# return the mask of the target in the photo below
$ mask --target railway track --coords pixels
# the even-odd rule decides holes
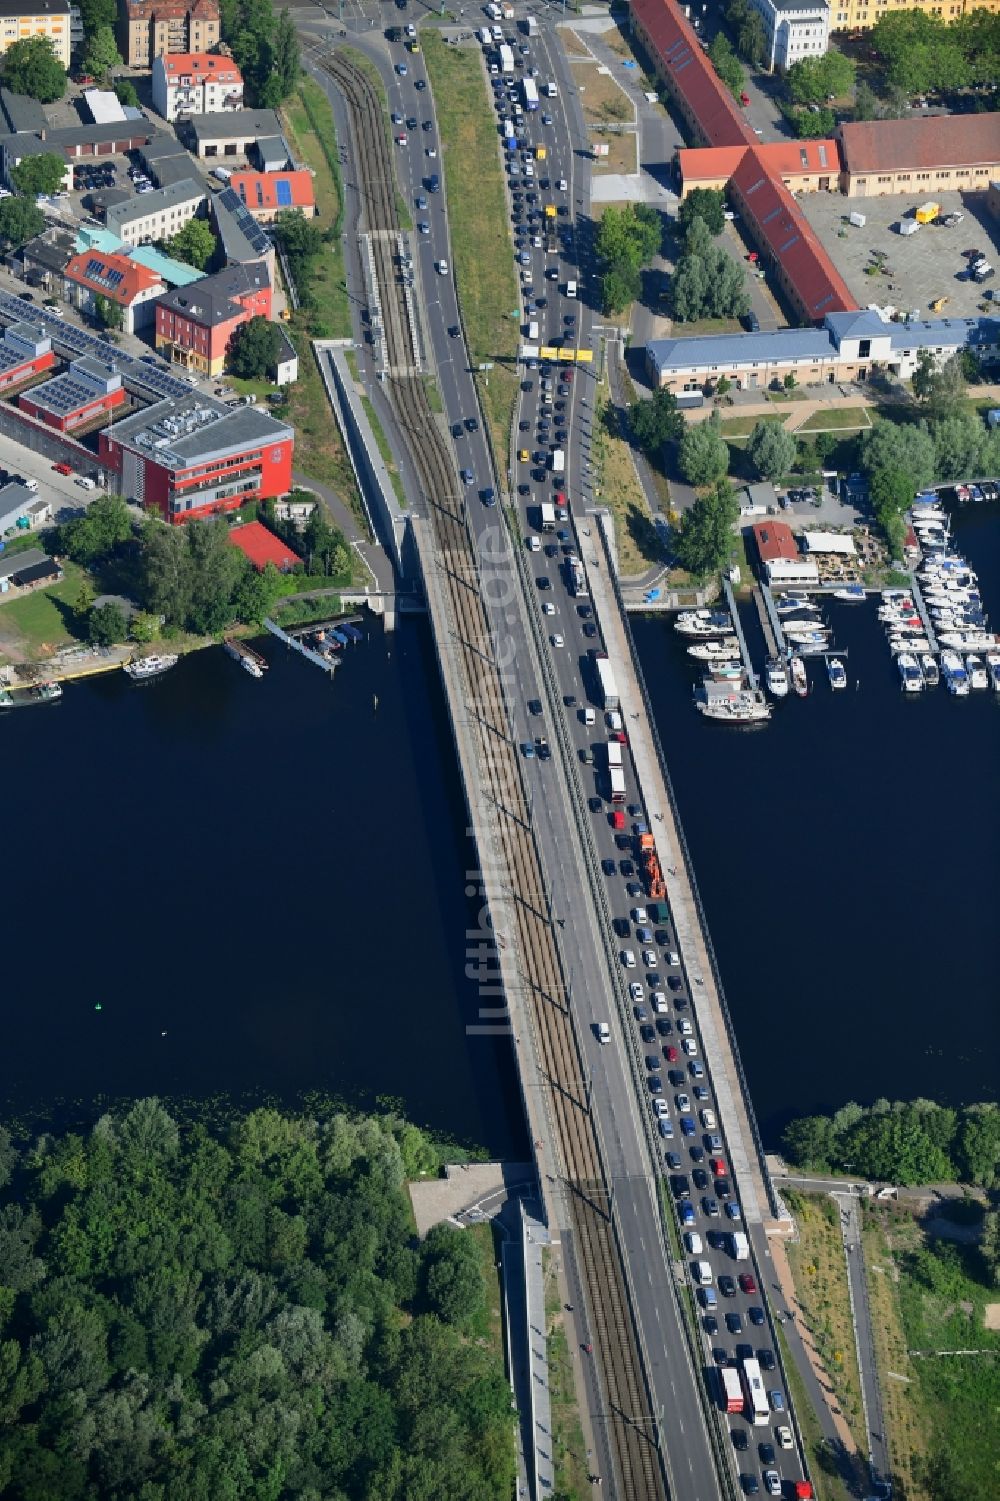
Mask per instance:
[[[315,59],[333,80],[347,104],[356,158],[362,220],[356,228],[371,235],[388,348],[386,393],[407,442],[433,530],[436,565],[443,581],[464,681],[481,780],[495,808],[506,810],[495,826],[513,891],[521,898],[511,904],[524,980],[524,995],[540,1070],[548,1084],[547,1109],[564,1181],[569,1227],[564,1227],[563,1252],[574,1267],[583,1292],[601,1396],[601,1419],[615,1472],[612,1492],[625,1501],[660,1501],[668,1494],[664,1466],[611,1210],[611,1186],[603,1168],[597,1133],[588,1105],[584,1069],[550,917],[539,856],[531,830],[531,812],[511,738],[489,620],[481,592],[476,556],[451,453],[418,376],[391,373],[412,370],[415,359],[398,261],[395,179],[381,100],[370,79],[333,48]]]

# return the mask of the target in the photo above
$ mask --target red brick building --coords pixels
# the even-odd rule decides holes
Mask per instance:
[[[165,400],[112,426],[99,435],[99,459],[117,474],[117,492],[159,513],[163,519],[175,524],[239,508],[248,499],[278,498],[292,489],[293,429],[258,407],[232,407],[194,391],[179,400]]]
[[[31,416],[62,432],[68,432],[93,424],[99,419],[109,415],[127,400],[121,376],[115,369],[92,356],[84,356],[73,361],[65,372],[34,388],[18,398],[18,405]]]
[[[175,289],[157,302],[155,344],[158,351],[174,363],[213,377],[223,373],[230,341],[235,330],[255,316],[271,317],[272,299],[270,276],[264,263],[235,265],[187,286]]]

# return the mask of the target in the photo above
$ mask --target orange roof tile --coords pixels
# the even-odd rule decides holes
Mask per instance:
[[[672,78],[676,90],[687,102],[709,146],[754,144],[755,136],[740,114],[739,107],[726,86],[719,78],[698,40],[694,30],[672,0],[632,0],[631,13],[645,32],[662,65]]]
[[[227,83],[243,83],[242,74],[237,64],[231,59],[220,55],[205,53],[182,54],[172,53],[161,56],[168,83],[180,75],[194,75],[202,79],[212,77]]]
[[[155,289],[166,290],[159,275],[145,266],[123,255],[89,250],[73,256],[66,265],[64,274],[67,278],[116,303],[128,307],[142,292]]]
[[[316,206],[312,174],[306,170],[292,170],[266,173],[250,172],[235,172],[227,185],[235,191],[251,213],[257,210],[281,210]],[[278,186],[287,183],[287,189]]]
[[[748,148],[746,144],[735,146],[692,148],[682,148],[677,152],[682,181],[687,184],[708,180],[715,181],[722,179],[728,180],[734,173]]]
[[[808,139],[757,145],[756,149],[761,159],[771,171],[781,175],[790,175],[828,173],[832,175],[840,175],[840,155],[838,142],[833,139]]]

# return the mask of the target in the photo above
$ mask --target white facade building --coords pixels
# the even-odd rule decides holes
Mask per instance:
[[[764,23],[769,71],[786,71],[795,63],[806,57],[822,56],[829,48],[830,12],[827,0],[813,0],[812,4],[804,0],[752,0],[752,4],[761,16]]]
[[[176,54],[168,53],[155,57],[152,69],[152,88],[154,107],[167,120],[172,121],[181,116],[223,112],[242,108],[244,88],[241,71],[230,58],[209,53]]]

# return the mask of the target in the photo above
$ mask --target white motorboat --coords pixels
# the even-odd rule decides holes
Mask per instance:
[[[887,602],[891,601],[912,600],[912,592],[910,589],[888,588],[881,591],[880,596],[882,600]]]
[[[765,680],[768,691],[776,698],[783,698],[787,696],[789,691],[789,677],[786,667],[779,659],[769,658],[765,665]]]
[[[889,645],[891,654],[895,656],[901,653],[921,653],[930,649],[930,641],[924,636],[895,636],[890,638]]]
[[[796,694],[802,698],[808,695],[808,678],[804,661],[800,655],[796,654],[790,658],[789,666],[792,686]]]
[[[942,645],[951,649],[976,652],[987,652],[995,649],[998,643],[995,635],[987,633],[946,631],[941,633],[939,638]]]
[[[826,666],[831,689],[836,690],[847,689],[847,674],[841,659],[828,656]]]
[[[970,690],[968,674],[962,658],[955,651],[945,651],[941,658],[941,670],[950,693],[956,696],[967,696]]]
[[[866,592],[863,586],[859,584],[854,584],[833,590],[833,598],[843,602],[863,602],[866,598]]]
[[[175,654],[155,654],[140,658],[136,658],[123,664],[123,670],[134,681],[144,681],[163,674],[175,666],[179,660],[179,656]]]
[[[829,640],[829,630],[812,627],[792,627],[784,628],[784,635],[796,645],[810,644],[815,645],[823,645]]]
[[[733,724],[746,724],[766,721],[771,716],[771,708],[760,689],[736,689],[731,685],[706,680],[702,685],[701,693],[696,699],[696,706],[703,715],[718,722]]]
[[[779,616],[791,614],[815,614],[819,612],[819,605],[810,600],[804,599],[792,599],[780,600],[775,603],[775,609]]]
[[[708,670],[713,678],[721,681],[742,682],[744,675],[744,670],[742,664],[738,659],[733,661],[721,661],[708,664]]]
[[[1000,693],[1000,653],[993,652],[986,655],[986,664],[993,690]]]
[[[680,634],[695,638],[706,638],[732,633],[733,623],[727,612],[713,612],[706,610],[681,612],[675,623],[675,628]]]
[[[970,687],[973,690],[987,690],[991,684],[984,659],[978,655],[970,654],[965,657],[966,670],[968,674]]]
[[[904,692],[912,694],[918,693],[923,690],[924,683],[916,657],[908,652],[898,654],[896,661]]]
[[[940,677],[938,665],[934,656],[929,651],[921,653],[920,660],[920,665],[927,687],[935,687],[939,685]]]
[[[700,661],[711,661],[719,659],[730,659],[739,657],[739,646],[735,637],[729,637],[719,640],[714,639],[697,643],[686,648],[687,654]]]

